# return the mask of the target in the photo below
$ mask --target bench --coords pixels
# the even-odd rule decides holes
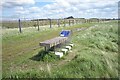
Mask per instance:
[[[45,51],[46,51],[52,47],[56,46],[57,45],[65,42],[66,40],[67,42],[68,37],[55,37],[55,38],[41,42],[40,41],[40,46],[44,46],[45,47]]]
[[[71,31],[69,30],[64,30],[60,32],[60,36],[58,37],[57,37],[47,40],[44,41],[39,43],[40,46],[44,46],[45,47],[45,51],[46,51],[51,48],[53,47],[55,51],[55,46],[56,46],[63,43],[67,42],[69,39],[68,39],[70,35]]]

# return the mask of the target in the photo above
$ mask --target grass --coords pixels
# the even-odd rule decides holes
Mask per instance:
[[[114,27],[118,25],[113,24],[111,25],[115,25],[114,26],[110,27],[104,27],[106,26],[110,26],[111,24],[107,25],[105,24],[101,24],[103,25],[99,25],[93,29],[90,29],[86,30],[86,34],[84,31],[80,32],[73,37],[73,42],[76,43],[75,52],[73,53],[77,53],[76,57],[68,64],[61,68],[61,67],[56,69],[53,73],[54,75],[51,77],[62,78],[60,77],[69,78],[102,78],[110,78],[110,77],[114,78],[118,77],[118,60],[117,56],[118,48],[117,44],[118,40],[117,33],[117,27]],[[112,31],[110,30],[113,29]],[[110,34],[112,33],[113,35]],[[81,44],[78,44],[79,43]]]
[[[116,23],[112,24],[111,23],[107,24],[98,24],[95,28],[86,30],[87,31],[82,31],[74,35],[73,39],[72,40],[74,44],[75,42],[75,50],[74,54],[77,53],[76,57],[68,64],[65,66],[61,68],[56,69],[53,73],[54,74],[53,77],[62,78],[60,77],[69,78],[114,78],[118,77],[118,53],[118,38],[117,25]]]
[[[118,38],[117,23],[113,21],[114,22],[104,23],[95,23],[81,24],[73,26],[67,27],[62,27],[43,30],[37,31],[33,28],[27,29],[21,34],[16,31],[18,30],[13,30],[12,32],[6,31],[5,34],[3,29],[3,40],[2,38],[3,44],[2,48],[3,50],[3,74],[2,72],[3,78],[15,77],[24,78],[34,77],[41,78],[68,78],[83,78],[87,77],[92,78],[101,78],[107,77],[105,78],[114,77],[112,78],[118,77],[118,57],[117,59],[118,53],[117,55],[118,49]],[[74,29],[82,27],[87,27],[93,26],[96,25],[96,26],[92,28],[92,27],[86,30],[82,31],[75,31],[72,37],[72,41],[75,45],[72,50],[72,52],[69,52],[63,59],[57,60],[56,59],[52,54],[48,55],[47,54],[44,58],[45,61],[41,61],[40,58],[41,53],[44,53],[43,48],[34,48],[35,46],[39,47],[39,42],[48,39],[58,36],[60,31],[63,29]],[[58,65],[61,63],[65,61],[69,55],[70,54],[75,54],[75,57],[71,60],[65,63],[62,64],[64,65]],[[50,62],[45,59],[50,59],[51,61]],[[53,60],[52,56],[53,57],[55,58]]]

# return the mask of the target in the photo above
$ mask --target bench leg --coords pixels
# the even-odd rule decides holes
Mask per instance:
[[[48,46],[43,47],[45,48],[45,51],[47,51],[51,48]]]
[[[47,51],[47,47],[45,45],[44,49],[45,47],[45,51]]]
[[[54,48],[54,54],[56,50],[56,49],[55,45]]]

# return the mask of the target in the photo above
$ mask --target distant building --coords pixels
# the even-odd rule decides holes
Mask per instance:
[[[64,19],[74,19],[74,17],[72,16],[68,17]]]

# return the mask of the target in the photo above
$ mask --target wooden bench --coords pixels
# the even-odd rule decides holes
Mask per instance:
[[[56,46],[57,45],[65,42],[66,40],[67,42],[68,37],[55,37],[55,38],[41,42],[40,41],[40,46],[44,46],[45,47],[45,51],[46,51],[52,47]]]

